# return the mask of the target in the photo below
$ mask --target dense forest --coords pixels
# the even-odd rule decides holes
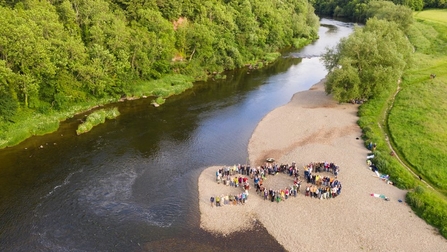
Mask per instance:
[[[25,130],[19,133],[10,133],[18,127],[23,129],[30,125],[19,125],[26,117],[37,117],[63,111],[77,112],[82,109],[80,104],[87,103],[86,107],[98,104],[103,100],[115,100],[121,97],[151,95],[166,97],[174,93],[178,93],[191,86],[194,80],[205,79],[209,76],[218,74],[225,70],[239,68],[247,64],[261,64],[281,48],[290,47],[301,47],[317,38],[319,20],[308,0],[111,0],[54,0],[50,1],[28,0],[2,0],[0,7],[0,146],[8,146],[34,134],[41,134],[58,125],[58,120],[63,119],[66,114],[57,116],[50,122],[37,128]]]

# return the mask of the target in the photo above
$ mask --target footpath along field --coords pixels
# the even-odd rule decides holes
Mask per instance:
[[[447,119],[445,115],[447,111],[447,105],[444,101],[447,94],[447,10],[436,9],[414,13],[415,22],[407,32],[409,38],[415,49],[414,61],[412,67],[404,73],[400,86],[400,90],[396,96],[393,105],[383,123],[392,145],[397,154],[416,175],[408,176],[409,172],[401,172],[408,174],[400,176],[399,180],[406,180],[403,184],[410,185],[420,184],[407,194],[407,201],[419,216],[439,229],[440,233],[447,238],[447,168],[443,164],[447,164]],[[433,190],[421,181],[426,182],[434,188]],[[384,153],[386,153],[386,146],[381,146]]]

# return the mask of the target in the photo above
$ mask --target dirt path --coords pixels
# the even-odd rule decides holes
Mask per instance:
[[[382,126],[382,124],[383,124],[384,126],[386,121],[387,123],[390,112],[394,105],[396,95],[401,91],[401,85],[400,87],[401,80],[398,80],[398,85],[396,90],[394,94],[391,99],[391,104],[384,112],[382,118],[382,123],[379,122],[378,121],[378,125],[385,137],[385,140],[389,148],[394,155],[394,156],[399,162],[405,168],[418,179],[426,185],[427,187],[437,191],[436,189],[424,180],[422,180],[420,176],[413,171],[414,170],[405,164],[399,156],[393,147],[388,136],[387,132],[389,132],[389,128],[387,126],[386,132]]]

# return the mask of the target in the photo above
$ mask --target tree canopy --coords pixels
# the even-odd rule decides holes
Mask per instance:
[[[327,69],[330,70],[325,87],[326,92],[334,94],[334,98],[340,101],[348,101],[354,99],[367,99],[379,94],[389,87],[399,79],[403,71],[411,61],[412,50],[412,46],[403,32],[397,23],[384,20],[380,20],[374,17],[368,20],[364,27],[357,27],[352,35],[347,38],[341,40],[336,48],[328,49],[322,58]]]
[[[64,0],[49,1],[29,0],[2,0],[0,4],[0,92],[1,98],[0,107],[1,117],[5,123],[19,110],[29,109],[41,112],[66,109],[76,103],[107,97],[119,97],[132,94],[136,84],[158,79],[170,74],[187,75],[199,80],[205,78],[208,74],[241,67],[281,48],[295,45],[297,40],[316,40],[319,23],[313,8],[306,0],[201,0]]]

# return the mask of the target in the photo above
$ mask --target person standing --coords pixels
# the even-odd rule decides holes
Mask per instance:
[[[218,195],[216,198],[216,207],[219,206],[220,206],[220,198]]]
[[[246,194],[244,191],[241,195],[242,201],[242,203],[244,206],[246,201],[247,197],[246,199]]]

